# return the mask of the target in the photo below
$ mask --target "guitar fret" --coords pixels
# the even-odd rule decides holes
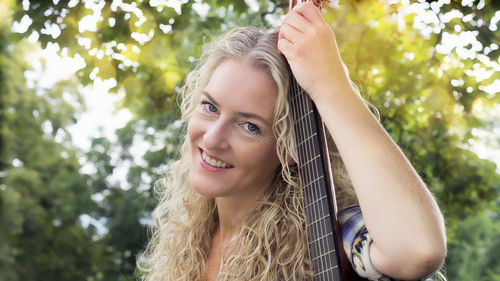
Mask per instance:
[[[312,158],[303,164],[299,166],[302,168],[305,167],[312,162],[320,157],[319,153],[318,155],[317,155],[313,158]]]
[[[318,242],[323,239],[327,238],[329,236],[333,236],[333,234],[334,233],[330,232],[329,233],[320,237],[316,239],[311,241],[310,244],[313,244]]]
[[[337,252],[335,250],[331,250],[323,254],[312,259],[313,261],[316,260],[317,260],[328,255],[332,253],[333,253]]]
[[[308,137],[301,142],[296,146],[300,147],[301,146],[306,142],[310,140],[316,136],[317,134],[318,133],[314,133],[314,134]]]
[[[338,269],[338,265],[337,265],[335,266],[334,266],[320,272],[314,274],[314,276],[318,276],[323,274],[329,271],[330,271]]]
[[[312,185],[316,182],[323,178],[324,177],[322,174],[321,176],[315,179],[314,181],[310,182],[302,187],[304,188],[304,189]]]
[[[303,120],[308,117],[315,112],[311,109],[310,111],[303,115],[298,119],[294,121],[294,124],[297,124]]]
[[[312,222],[307,224],[307,226],[312,226],[314,224],[318,223],[323,220],[324,220],[329,217],[330,217],[330,214],[328,214]]]
[[[305,205],[304,208],[306,209],[310,207],[315,204],[316,204],[321,201],[327,198],[326,194],[325,196],[324,194],[323,196],[312,202],[309,202],[311,203]]]
[[[305,91],[300,91],[296,93],[296,94],[291,100],[292,104],[294,102],[299,98],[304,96]]]

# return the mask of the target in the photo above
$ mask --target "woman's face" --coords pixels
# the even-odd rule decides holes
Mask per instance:
[[[217,67],[201,95],[201,99],[188,124],[188,132],[191,148],[190,184],[198,193],[210,197],[231,197],[243,200],[252,200],[264,192],[269,186],[274,173],[279,165],[279,161],[275,150],[276,142],[272,131],[273,113],[277,95],[277,89],[271,77],[265,72],[236,59],[226,59]]]

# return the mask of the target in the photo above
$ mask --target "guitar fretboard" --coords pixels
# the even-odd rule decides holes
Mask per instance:
[[[342,281],[342,275],[339,266],[340,262],[334,229],[336,219],[332,201],[333,186],[330,188],[325,156],[322,152],[321,132],[322,124],[314,104],[307,94],[297,83],[292,74],[289,95],[291,105],[299,160],[298,166],[300,179],[304,194],[304,203],[309,247],[314,273],[314,280]]]

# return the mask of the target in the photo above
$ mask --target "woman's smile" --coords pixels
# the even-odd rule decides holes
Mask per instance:
[[[199,150],[200,152],[200,165],[204,168],[211,172],[218,172],[233,168],[234,167],[233,165],[218,158],[217,157],[208,155],[207,153],[200,148]]]

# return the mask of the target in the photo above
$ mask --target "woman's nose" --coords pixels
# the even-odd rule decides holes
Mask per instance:
[[[219,118],[217,121],[210,123],[204,134],[203,138],[203,142],[206,149],[211,150],[223,150],[229,148],[229,135],[230,133],[228,129],[229,125]]]

